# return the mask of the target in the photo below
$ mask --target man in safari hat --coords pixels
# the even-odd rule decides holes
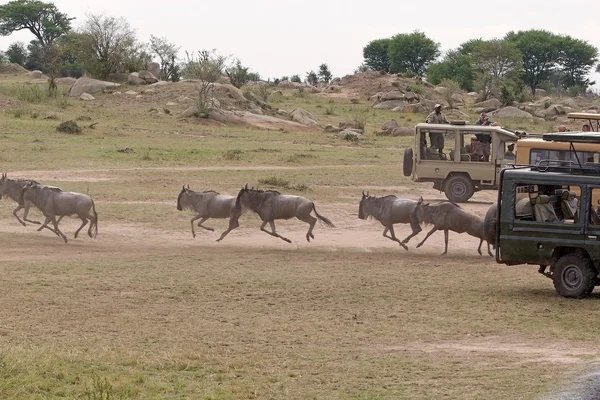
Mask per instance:
[[[440,124],[448,124],[448,122],[444,115],[441,113],[442,105],[438,103],[434,106],[434,111],[429,114],[426,119],[425,123]],[[431,132],[431,130],[429,134],[431,146],[437,148],[439,153],[442,154],[444,146],[444,137],[442,132]]]

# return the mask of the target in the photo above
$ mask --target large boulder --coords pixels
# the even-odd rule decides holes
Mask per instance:
[[[144,70],[138,72],[138,77],[144,80],[146,84],[152,84],[158,82],[158,81],[157,77],[153,75],[150,71]]]
[[[507,118],[529,118],[533,117],[532,114],[512,106],[507,106],[489,114],[496,117]]]
[[[161,67],[160,69],[160,64],[156,62],[150,62],[148,65],[148,71],[155,77],[160,77]]]
[[[397,107],[405,105],[405,101],[403,100],[389,100],[378,103],[372,107],[375,109],[393,109]]]
[[[141,85],[146,84],[146,81],[142,78],[140,77],[138,72],[133,72],[129,74],[127,82],[134,85]]]
[[[544,110],[544,116],[545,118],[549,118],[561,115],[565,115],[566,113],[565,109],[562,105],[558,104],[553,104]]]
[[[404,94],[402,91],[398,90],[392,90],[392,91],[385,93],[378,99],[379,101],[398,100],[404,100]]]
[[[427,111],[423,104],[419,103],[414,103],[410,104],[404,104],[399,106],[392,109],[392,111],[411,113],[424,113]]]
[[[404,94],[404,99],[408,102],[410,103],[415,102],[419,102],[420,100],[420,96],[417,94],[412,92],[408,92]]]
[[[116,83],[98,80],[86,77],[82,77],[77,79],[71,88],[69,94],[72,97],[78,97],[85,92],[91,94],[104,91],[106,89],[118,87],[121,85]]]
[[[476,109],[481,109],[481,112],[488,112],[493,111],[499,109],[502,105],[501,101],[495,98],[490,98],[490,99],[477,103],[476,103],[472,106]]]
[[[42,71],[36,70],[30,72],[28,72],[27,75],[30,79],[40,79],[44,78]]]
[[[309,112],[303,109],[296,109],[289,114],[292,120],[301,124],[317,128],[319,127],[316,117]]]
[[[55,79],[55,83],[58,85],[67,85],[72,86],[77,80],[76,78],[70,77],[65,77],[61,78],[57,78]]]

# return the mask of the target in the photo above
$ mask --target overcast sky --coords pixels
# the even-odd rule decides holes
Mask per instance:
[[[235,56],[264,78],[298,74],[303,78],[308,70],[317,70],[320,64],[327,63],[334,76],[350,75],[362,61],[362,49],[371,40],[390,37],[398,33],[409,33],[418,29],[440,44],[443,51],[454,48],[467,40],[475,38],[491,39],[501,37],[512,30],[544,29],[586,40],[600,49],[600,27],[597,19],[600,12],[600,1],[571,0],[567,2],[532,0],[505,0],[501,2],[487,2],[468,0],[440,1],[366,1],[354,2],[338,0],[228,0],[224,1],[174,0],[159,2],[124,0],[102,0],[93,2],[78,0],[55,0],[55,5],[63,12],[76,18],[73,27],[78,27],[85,19],[86,13],[102,13],[127,19],[142,41],[148,41],[151,34],[162,37],[181,46],[181,52],[215,48],[219,54]],[[29,32],[22,31],[7,37],[0,37],[0,49],[5,49],[11,43],[18,40],[27,42],[33,38]],[[594,74],[592,78],[600,83],[600,75]]]

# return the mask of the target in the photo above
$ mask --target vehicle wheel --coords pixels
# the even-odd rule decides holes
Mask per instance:
[[[403,170],[404,176],[408,176],[407,177],[412,175],[413,165],[413,158],[414,154],[412,148],[406,148],[404,152],[403,166]]]
[[[581,299],[588,296],[594,289],[597,274],[590,260],[586,256],[576,253],[572,253],[562,256],[556,263],[553,270],[553,283],[557,293],[564,297]]]
[[[463,175],[455,175],[445,180],[444,191],[447,198],[451,201],[458,203],[465,202],[473,196],[474,190],[474,186],[472,181],[467,177]]]

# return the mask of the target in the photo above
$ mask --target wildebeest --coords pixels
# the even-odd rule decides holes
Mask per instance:
[[[46,186],[35,184],[25,184],[20,195],[20,202],[29,201],[39,209],[44,215],[47,218],[37,231],[42,230],[49,222],[53,223],[54,229],[63,239],[67,244],[67,238],[58,228],[58,223],[55,216],[62,217],[76,215],[82,220],[82,224],[75,232],[74,237],[77,238],[78,234],[83,227],[87,225],[89,220],[90,225],[88,229],[88,235],[92,238],[96,238],[98,231],[98,215],[95,209],[94,201],[88,196],[84,194],[73,192],[64,192],[59,188]],[[93,209],[93,215],[89,212]]]
[[[217,241],[221,240],[232,230],[238,227],[238,218],[245,209],[249,209],[257,213],[263,222],[260,229],[268,234],[281,239],[289,243],[292,241],[276,233],[274,220],[279,219],[287,219],[296,218],[309,224],[310,226],[306,234],[306,239],[309,243],[311,238],[315,239],[312,231],[318,219],[330,227],[335,227],[333,223],[325,217],[317,213],[314,202],[300,196],[290,195],[283,195],[277,191],[273,190],[261,190],[252,188],[248,189],[247,185],[241,189],[236,198],[235,208],[240,212],[230,218],[230,223],[228,229],[222,233],[221,237]],[[271,228],[271,232],[265,229],[267,222]],[[310,214],[314,211],[316,218]]]
[[[194,222],[200,218],[197,226],[209,231],[213,231],[215,229],[201,225],[210,218],[230,218],[236,211],[235,206],[236,196],[223,195],[213,190],[209,190],[202,192],[196,192],[190,189],[188,184],[187,189],[184,185],[179,195],[177,201],[177,210],[193,210],[196,214],[191,220],[191,228],[193,237],[195,237]]]
[[[487,237],[484,231],[484,220],[477,216],[464,211],[460,206],[450,201],[446,201],[436,204],[423,203],[423,198],[421,197],[412,213],[418,222],[433,226],[426,236],[416,247],[420,247],[432,234],[438,230],[444,230],[445,246],[445,250],[442,255],[447,254],[448,246],[448,235],[449,231],[460,233],[466,233],[480,239],[478,252],[481,256],[481,246],[483,242]],[[487,243],[489,256],[493,256],[490,250],[490,243]]]
[[[419,224],[411,220],[411,213],[415,208],[417,204],[417,200],[405,199],[399,199],[394,195],[389,195],[382,197],[371,196],[363,191],[362,198],[359,204],[359,212],[358,217],[363,220],[369,217],[373,217],[379,221],[385,228],[383,232],[383,236],[397,242],[406,250],[409,248],[404,244],[421,231]],[[413,233],[402,241],[396,238],[393,225],[399,223],[410,223]],[[389,230],[391,236],[386,235]]]
[[[24,226],[26,226],[25,221],[39,225],[41,222],[27,219],[28,213],[32,203],[26,202],[20,202],[20,196],[23,186],[27,184],[40,184],[34,180],[22,179],[11,179],[7,177],[7,173],[2,173],[2,177],[0,179],[0,199],[4,196],[8,197],[17,202],[18,206],[13,210],[13,214],[19,222]],[[22,209],[25,209],[23,219],[16,213]]]

